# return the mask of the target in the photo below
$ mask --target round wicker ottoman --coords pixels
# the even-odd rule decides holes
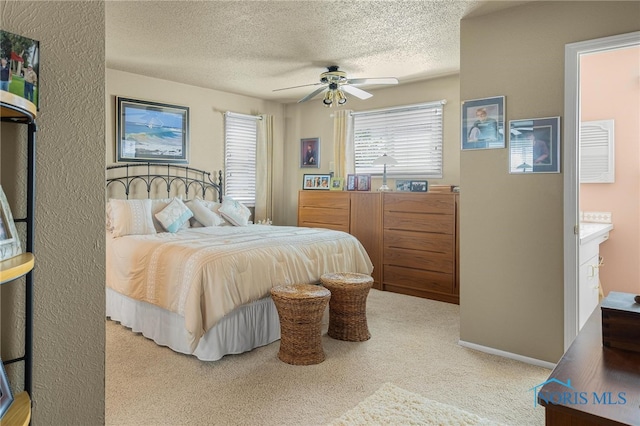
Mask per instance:
[[[333,338],[348,341],[364,341],[371,338],[368,328],[366,314],[366,300],[374,279],[367,274],[349,273],[329,273],[321,276],[321,282],[331,293],[331,299],[329,303],[329,324],[328,335]]]
[[[321,363],[326,358],[322,345],[322,317],[331,296],[330,291],[320,285],[302,284],[294,284],[271,288],[271,294],[280,318],[281,336],[278,358],[285,363],[296,365],[308,365]]]

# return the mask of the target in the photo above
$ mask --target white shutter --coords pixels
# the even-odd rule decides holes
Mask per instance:
[[[383,171],[383,165],[372,165],[373,161],[385,153],[397,160],[398,164],[391,166],[387,166],[387,176],[392,177],[417,177],[442,178],[443,113],[443,105],[446,101],[440,101],[423,104],[352,113],[354,120],[353,124],[354,134],[355,166],[356,173],[381,175]]]
[[[227,112],[225,116],[225,168],[224,193],[237,201],[250,206],[255,205],[256,175],[257,121],[259,117]]]
[[[605,120],[582,122],[580,128],[579,140],[580,148],[580,183],[613,183],[615,179],[614,133],[614,119]]]

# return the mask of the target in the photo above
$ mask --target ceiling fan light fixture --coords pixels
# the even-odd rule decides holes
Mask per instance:
[[[323,100],[323,104],[327,107],[331,107],[333,103],[333,99],[334,93],[333,95],[333,90],[328,90],[325,94],[325,96]]]
[[[339,89],[336,92],[336,97],[338,105],[342,105],[346,103],[347,101],[347,99],[343,91]]]

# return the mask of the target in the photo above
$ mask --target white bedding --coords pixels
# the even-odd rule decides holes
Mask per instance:
[[[195,350],[202,335],[235,308],[268,296],[271,286],[293,283],[318,283],[321,275],[328,272],[355,272],[371,274],[373,266],[366,252],[358,240],[346,233],[316,228],[283,227],[262,225],[253,225],[244,227],[223,226],[185,229],[175,233],[162,233],[147,235],[130,235],[117,238],[107,237],[107,287],[130,298],[154,305],[183,317],[191,351]]]

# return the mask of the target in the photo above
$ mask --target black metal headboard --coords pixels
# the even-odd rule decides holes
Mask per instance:
[[[191,191],[192,197],[199,195],[204,199],[208,198],[222,202],[223,188],[222,171],[218,171],[218,182],[214,182],[211,178],[211,173],[191,167],[172,164],[140,163],[127,163],[107,166],[106,187],[109,188],[112,184],[121,185],[127,200],[133,191],[146,193],[147,198],[157,198],[166,189],[167,198],[178,192],[188,198]],[[138,187],[142,187],[141,192]]]

